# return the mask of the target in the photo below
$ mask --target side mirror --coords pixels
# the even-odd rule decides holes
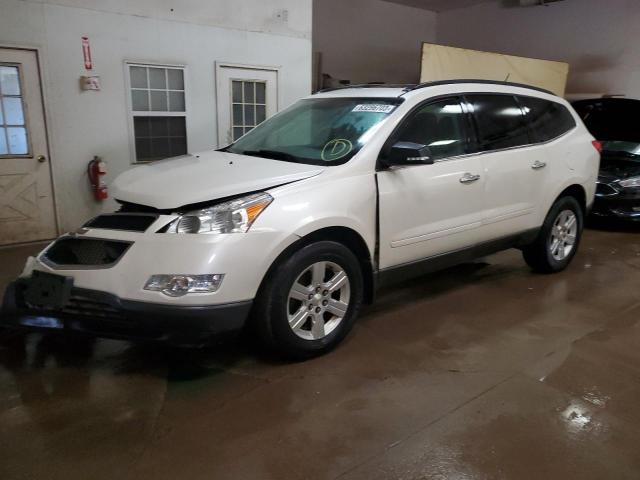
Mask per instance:
[[[389,150],[383,161],[388,166],[398,166],[434,164],[429,147],[425,145],[409,142],[396,142]]]

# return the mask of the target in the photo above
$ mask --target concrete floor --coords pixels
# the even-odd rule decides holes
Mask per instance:
[[[387,290],[365,313],[343,345],[327,356],[303,363],[288,364],[255,355],[241,340],[202,352],[184,352],[107,340],[68,340],[38,335],[4,337],[0,351],[0,477],[4,479],[303,479],[468,479],[485,478],[536,479],[640,479],[640,339],[640,230],[619,231],[587,230],[581,250],[568,271],[551,277],[531,274],[514,250]],[[19,272],[24,257],[36,248],[0,250],[2,283]]]

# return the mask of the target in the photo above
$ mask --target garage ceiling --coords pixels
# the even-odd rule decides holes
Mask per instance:
[[[389,2],[420,8],[436,12],[468,7],[478,4],[487,3],[494,0],[384,0]]]

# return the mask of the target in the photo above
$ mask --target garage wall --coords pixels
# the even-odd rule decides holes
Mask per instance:
[[[321,53],[322,72],[330,74],[334,78],[351,80],[352,83],[380,82],[395,83],[414,83],[419,81],[421,42],[435,42],[436,28],[436,14],[429,11],[377,0],[315,0],[313,10],[313,51]]]
[[[125,61],[186,65],[185,78],[187,93],[187,132],[189,151],[199,151],[215,146],[217,137],[214,66],[215,60],[245,64],[279,66],[279,106],[283,108],[311,91],[311,0],[182,0],[178,2],[151,0],[110,0],[82,0],[32,1],[0,0],[0,46],[37,47],[40,51],[44,80],[43,84],[52,152],[51,156],[60,222],[63,231],[72,230],[101,210],[113,210],[116,204],[111,200],[102,205],[93,200],[86,175],[86,163],[96,154],[108,162],[107,182],[119,173],[129,168],[132,162],[125,82]],[[98,92],[81,92],[78,78],[84,74],[81,39],[84,34],[90,38],[95,73],[101,77],[102,90]]]
[[[570,66],[567,93],[602,93],[623,94],[640,99],[640,2],[633,0],[567,0],[547,6],[503,8],[504,2],[495,2],[439,13],[437,27],[437,43],[458,47],[492,51],[502,53],[569,62]]]

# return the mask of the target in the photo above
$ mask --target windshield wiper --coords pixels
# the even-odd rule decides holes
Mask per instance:
[[[262,149],[258,150],[249,150],[241,152],[242,155],[255,156],[274,159],[279,160],[298,163],[297,157],[288,153],[279,151],[271,150]]]

